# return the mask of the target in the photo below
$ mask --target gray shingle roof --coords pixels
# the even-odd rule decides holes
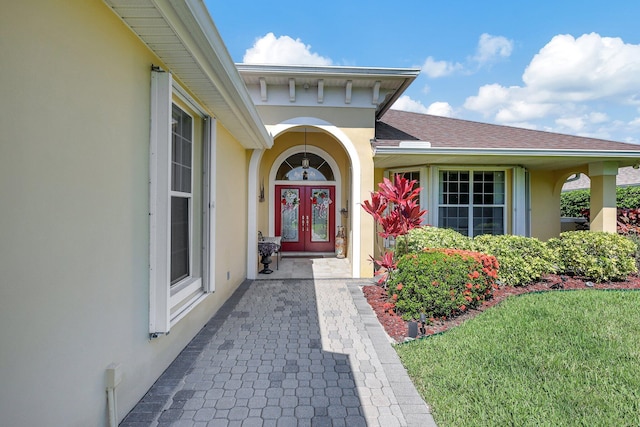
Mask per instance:
[[[471,148],[563,150],[611,150],[640,151],[640,145],[583,137],[490,124],[430,115],[394,110],[388,110],[376,124],[374,147],[391,147],[398,146],[401,141],[407,141],[418,140],[430,142],[432,148]]]

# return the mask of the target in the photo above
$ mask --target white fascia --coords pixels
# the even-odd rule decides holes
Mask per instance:
[[[392,147],[374,147],[374,155],[417,155],[422,154],[453,155],[504,156],[524,156],[547,157],[593,157],[602,159],[619,157],[633,159],[640,158],[640,151],[624,150],[604,150],[554,149],[522,149],[518,148],[514,149],[474,148],[443,148],[435,147],[429,148],[399,147],[396,146]]]
[[[272,148],[273,140],[266,130],[240,75],[216,27],[203,1],[199,0],[182,0],[189,9],[191,14],[190,18],[194,19],[197,23],[201,34],[207,39],[204,43],[200,34],[194,34],[193,38],[200,52],[204,52],[203,57],[195,57],[193,49],[190,53],[200,64],[204,61],[211,63],[214,68],[215,73],[207,73],[210,78],[224,97],[225,101],[236,114],[236,118],[241,121],[245,129],[251,130],[256,146],[246,148]],[[192,31],[196,28],[186,26],[187,31]],[[215,58],[215,62],[206,60]]]
[[[276,65],[260,65],[237,63],[236,67],[241,71],[257,72],[264,75],[273,74],[284,74],[296,77],[311,76],[315,77],[319,76],[345,78],[360,78],[364,77],[371,78],[383,77],[408,78],[415,78],[421,69],[403,68],[365,67],[325,66],[298,66]]]

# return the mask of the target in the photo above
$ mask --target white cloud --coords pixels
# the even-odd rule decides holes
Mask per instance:
[[[621,39],[604,37],[593,33],[576,38],[569,35],[557,35],[535,55],[523,73],[523,85],[506,87],[498,84],[485,85],[479,88],[477,95],[468,97],[463,107],[488,117],[492,116],[497,122],[511,124],[554,118],[556,125],[574,132],[588,132],[597,124],[601,129],[612,122],[607,114],[591,110],[590,101],[598,100],[602,104],[633,105],[640,91],[640,45],[625,44]]]
[[[428,113],[428,108],[426,107],[419,101],[414,100],[407,95],[403,95],[395,101],[391,108],[397,110],[426,114]]]
[[[455,72],[463,69],[462,65],[458,63],[454,63],[445,61],[436,61],[433,57],[429,56],[425,61],[422,67],[422,71],[430,78],[435,78],[447,76],[452,74]]]
[[[510,95],[510,90],[498,84],[492,84],[488,85],[485,85],[479,88],[478,95],[468,97],[465,102],[464,107],[470,110],[490,114],[498,107],[508,102]]]
[[[613,97],[632,98],[640,89],[640,45],[625,44],[621,38],[602,37],[594,32],[575,38],[570,35],[557,35],[535,55],[523,75],[523,81],[531,90],[544,91],[555,100],[582,101]]]
[[[495,117],[498,122],[505,123],[511,123],[534,120],[548,115],[555,107],[551,104],[534,103],[523,100],[519,100],[510,100],[508,104],[498,110]]]
[[[390,107],[392,109],[417,113],[434,115],[446,117],[454,117],[454,111],[450,104],[446,102],[434,102],[427,107],[419,101],[413,99],[407,95],[403,95]]]
[[[441,60],[437,60],[431,56],[427,57],[422,66],[422,72],[431,78],[445,77],[458,72],[472,73],[473,71],[468,68],[470,60],[481,66],[487,64],[491,63],[500,58],[505,58],[510,56],[513,50],[513,41],[501,36],[495,36],[485,33],[480,36],[475,55],[467,60],[467,67],[461,63]]]
[[[505,58],[510,56],[513,50],[513,41],[510,40],[502,36],[493,36],[485,33],[480,36],[476,53],[474,60],[481,64],[492,62],[499,58]]]
[[[449,103],[445,102],[435,102],[430,104],[427,110],[427,114],[446,117],[453,117],[454,113],[453,109]]]
[[[311,51],[311,45],[306,45],[299,39],[294,39],[288,36],[284,36],[276,37],[273,33],[269,33],[264,36],[256,40],[253,46],[245,52],[243,59],[243,63],[260,64],[301,65],[332,65],[333,61],[329,58],[323,57],[318,54]]]

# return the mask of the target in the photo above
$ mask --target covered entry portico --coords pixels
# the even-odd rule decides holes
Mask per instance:
[[[250,186],[255,181],[255,192],[252,198],[250,188],[249,209],[255,211],[255,235],[277,236],[282,239],[282,255],[305,256],[309,258],[333,256],[335,249],[335,236],[339,226],[347,230],[347,240],[356,244],[349,243],[347,254],[349,261],[360,257],[360,213],[357,205],[360,189],[360,182],[353,182],[352,177],[356,172],[360,175],[360,162],[351,140],[334,126],[314,118],[303,117],[292,119],[273,128],[276,133],[274,147],[270,150],[254,150],[250,164],[250,173],[255,173],[255,180],[250,176]],[[250,275],[257,264],[257,259],[248,253],[248,270]],[[350,267],[349,277],[359,277],[359,267]],[[301,159],[308,159],[309,165],[305,168]],[[254,233],[249,233],[249,248]]]
[[[376,178],[371,142],[375,136],[375,124],[419,73],[420,69],[397,69],[377,68],[281,66],[237,64],[237,68],[262,119],[274,140],[274,146],[268,150],[252,150],[249,166],[247,206],[250,220],[247,237],[247,275],[251,280],[257,278],[259,266],[257,252],[250,249],[256,247],[259,230],[264,236],[279,236],[284,239],[284,251],[331,254],[337,227],[344,227],[347,242],[346,255],[350,263],[350,278],[372,277],[373,267],[368,258],[374,253],[375,235],[373,220],[360,208],[361,201],[370,198],[370,191],[375,188]],[[315,182],[311,173],[305,178],[299,175],[292,180],[282,172],[282,168],[290,159],[290,170],[300,174],[305,172],[295,160],[301,160],[304,153],[316,155],[328,165],[334,179],[323,177]],[[327,211],[326,221],[322,212],[313,210],[321,207]]]

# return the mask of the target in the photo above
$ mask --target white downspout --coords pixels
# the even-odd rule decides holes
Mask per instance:
[[[115,389],[121,381],[122,379],[121,365],[113,363],[107,367],[106,373],[107,393],[108,414],[110,427],[118,427],[117,403],[115,393]]]

